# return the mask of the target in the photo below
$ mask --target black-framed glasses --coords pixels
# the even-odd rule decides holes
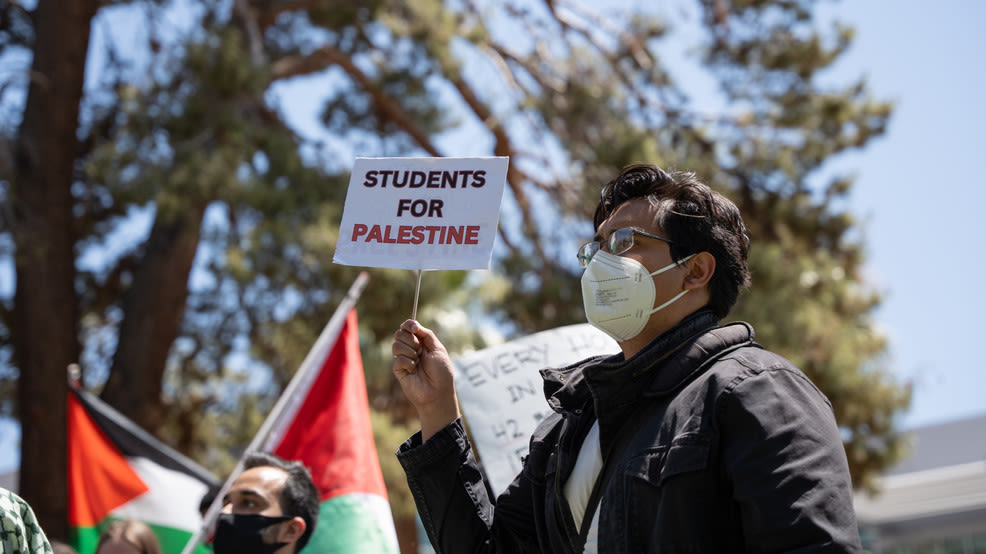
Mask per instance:
[[[626,252],[634,246],[634,236],[638,234],[650,238],[673,244],[672,240],[645,232],[631,227],[624,227],[616,230],[611,233],[605,241],[593,241],[585,243],[579,248],[577,257],[582,268],[587,267],[596,253],[604,243],[609,253],[616,255],[620,255]]]

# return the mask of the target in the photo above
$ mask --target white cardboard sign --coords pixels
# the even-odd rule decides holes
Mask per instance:
[[[615,353],[620,350],[616,341],[588,323],[555,328],[453,359],[455,383],[461,409],[495,495],[503,492],[521,469],[521,457],[527,454],[530,436],[540,421],[551,412],[543,393],[543,383],[539,370],[543,368],[564,366],[594,355]]]
[[[356,158],[350,180],[333,261],[345,265],[420,270],[450,269],[457,270],[489,268],[509,159],[505,157],[475,157],[471,158]]]

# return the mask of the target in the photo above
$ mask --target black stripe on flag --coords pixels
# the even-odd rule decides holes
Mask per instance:
[[[107,436],[120,450],[124,456],[146,458],[163,467],[187,474],[202,481],[214,489],[219,487],[221,483],[216,476],[192,460],[162,442],[94,395],[84,390],[74,390],[73,392],[88,414]]]

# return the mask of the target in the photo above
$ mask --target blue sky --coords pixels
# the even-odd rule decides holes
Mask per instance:
[[[986,263],[986,179],[979,164],[986,151],[986,104],[986,74],[981,56],[986,49],[986,37],[980,29],[986,21],[986,1],[946,0],[940,2],[855,0],[839,2],[827,10],[857,29],[855,45],[837,69],[840,74],[865,75],[875,96],[897,102],[888,133],[860,153],[839,161],[839,166],[857,172],[850,208],[862,222],[867,251],[866,279],[884,293],[884,302],[875,317],[890,340],[889,366],[896,375],[914,383],[912,407],[902,420],[906,428],[986,414],[986,368],[977,353],[980,339],[978,321],[986,311],[982,281]]]
[[[891,343],[887,366],[900,378],[914,383],[912,408],[901,419],[906,428],[986,414],[986,375],[978,354],[978,319],[986,310],[986,298],[981,281],[986,265],[986,178],[977,163],[986,152],[986,103],[986,75],[980,55],[986,51],[986,36],[979,27],[986,21],[986,2],[971,0],[943,0],[933,4],[916,0],[904,0],[891,3],[874,0],[847,0],[821,3],[826,17],[835,17],[857,28],[855,44],[831,77],[837,81],[865,74],[876,98],[894,100],[897,106],[887,134],[859,153],[844,157],[835,166],[857,173],[849,209],[860,219],[867,252],[866,279],[884,294],[884,303],[875,316]],[[0,453],[17,454],[19,433],[15,425],[0,421]],[[16,466],[17,460],[0,454],[0,473]],[[691,5],[681,0],[671,0],[664,8]]]

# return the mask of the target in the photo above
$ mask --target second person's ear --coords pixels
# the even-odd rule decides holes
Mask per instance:
[[[687,290],[692,290],[699,289],[707,285],[715,272],[716,264],[715,257],[710,253],[704,251],[696,254],[690,259],[686,263],[688,270],[682,287]]]

